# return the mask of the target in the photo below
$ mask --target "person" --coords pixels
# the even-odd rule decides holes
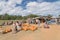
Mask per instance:
[[[28,18],[27,21],[27,23],[31,24],[32,22],[31,23],[32,19],[30,18]]]
[[[7,24],[10,25],[14,24],[13,23],[13,21],[11,21]]]
[[[31,22],[32,24],[36,24],[36,20],[34,19],[32,19]]]
[[[4,23],[0,24],[0,26],[4,26],[5,23],[3,22]]]
[[[20,29],[19,23],[20,22],[16,21],[16,25],[17,29],[16,31],[20,31],[21,27]]]
[[[49,28],[48,24],[47,23],[46,21],[44,24],[44,28]]]
[[[36,19],[36,23],[38,26],[39,28],[40,26],[40,20],[38,19]]]
[[[16,24],[14,22],[12,25],[12,33],[16,33],[17,29]]]
[[[8,22],[5,24],[8,25]]]
[[[21,21],[19,21],[19,26],[21,27],[23,22]]]

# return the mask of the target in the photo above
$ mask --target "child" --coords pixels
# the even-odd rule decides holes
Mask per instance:
[[[17,20],[16,24],[17,30],[15,31],[20,31],[21,27],[20,29],[19,22]]]
[[[12,28],[12,33],[16,33],[17,29],[16,25],[17,24],[13,23]]]
[[[49,28],[48,24],[47,23],[46,21],[44,24],[44,28]]]

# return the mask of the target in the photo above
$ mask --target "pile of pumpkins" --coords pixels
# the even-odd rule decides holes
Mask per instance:
[[[12,31],[13,30],[9,27],[7,27],[3,29],[3,32],[4,34]]]
[[[5,27],[7,28],[0,28],[0,32],[4,34],[12,31],[10,27]]]
[[[2,33],[2,27],[0,27],[0,33]]]
[[[22,25],[22,29],[26,31],[28,30],[32,30],[33,31],[37,29],[37,25],[35,24],[31,24],[25,23]]]
[[[19,29],[22,30],[26,30],[24,31],[31,30],[33,31],[37,29],[37,25],[35,24],[31,24],[25,23],[21,25],[23,26]],[[3,29],[3,33],[7,33],[12,31],[11,27],[6,27]]]

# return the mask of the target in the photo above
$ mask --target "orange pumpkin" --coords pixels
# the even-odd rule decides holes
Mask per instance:
[[[1,27],[0,30],[2,29]]]
[[[23,30],[26,30],[24,31],[28,30],[28,28],[26,25],[24,28],[23,26]]]
[[[8,27],[4,29],[4,33],[5,31],[6,33],[11,31],[11,28]]]
[[[21,25],[23,26],[29,26],[29,24],[28,23],[24,23],[24,24]]]
[[[37,29],[37,25],[33,24],[31,24],[29,28],[29,29],[33,31]]]
[[[0,25],[0,30],[2,30],[2,27]]]
[[[22,29],[26,31],[27,30],[29,29],[29,24],[28,23],[24,23],[22,26]]]

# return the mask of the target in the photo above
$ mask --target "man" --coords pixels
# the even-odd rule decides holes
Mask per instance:
[[[33,19],[29,18],[27,19],[27,23],[31,24],[33,22],[31,20]]]
[[[38,19],[36,19],[36,23],[38,26],[39,28],[40,26],[40,20]]]

